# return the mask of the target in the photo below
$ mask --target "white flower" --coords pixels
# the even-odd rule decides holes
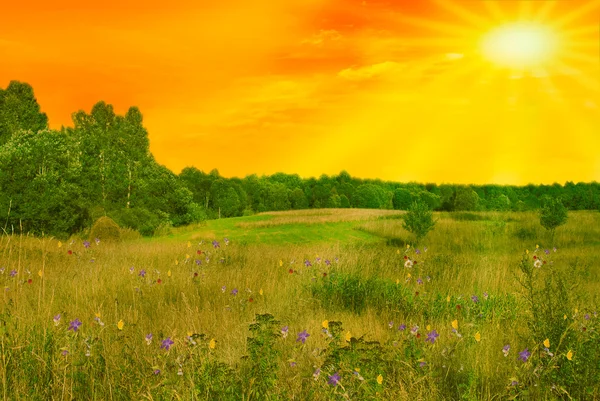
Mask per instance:
[[[543,265],[542,261],[539,259],[537,259],[534,263],[534,267],[539,268]]]
[[[405,262],[404,266],[407,268],[412,268],[413,266],[413,261],[409,259]]]

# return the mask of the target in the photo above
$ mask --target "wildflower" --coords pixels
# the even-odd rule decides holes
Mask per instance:
[[[488,300],[487,299],[489,298],[489,294],[486,292],[484,292],[483,295],[484,299]]]
[[[427,252],[428,248],[426,247],[424,247],[424,252]]]
[[[261,295],[262,297],[263,293],[263,289],[261,289],[263,288],[259,289],[259,295]]]
[[[479,302],[479,298],[475,295],[473,295],[472,294],[471,299],[474,303],[478,303]]]
[[[82,324],[82,323],[77,317],[75,320],[70,322],[70,326],[69,326],[68,330],[73,330],[74,332],[78,332],[77,331]]]
[[[161,284],[162,282],[163,281],[159,278],[157,281],[157,284]]]
[[[122,319],[117,323],[117,327],[119,330],[123,330],[124,326],[124,323]]]
[[[327,259],[326,258],[325,263],[328,267],[329,266],[331,265],[331,261]]]
[[[197,259],[195,261],[196,265],[199,265],[197,266],[201,265],[202,261],[201,263],[201,260]]]
[[[420,277],[419,279],[418,277],[417,282],[419,285],[423,284],[423,281]]]
[[[214,241],[213,239],[212,244],[215,249],[220,247],[219,243],[215,240]]]
[[[15,277],[17,275],[17,271],[13,269],[12,271],[11,269],[10,276],[11,277]]]
[[[159,375],[161,372],[161,370],[159,369],[154,369],[153,374],[155,375]]]
[[[458,320],[453,320],[451,324],[454,329],[457,330],[458,328]]]
[[[528,362],[526,361],[530,358],[531,354],[528,349],[527,347],[526,349],[519,353],[519,357],[518,359],[523,361],[524,362]]]
[[[100,244],[100,239],[99,238],[95,238],[95,242],[97,246],[98,245]]]
[[[388,324],[389,329],[393,328],[394,324],[393,320],[392,322],[391,320]]]
[[[248,300],[248,302],[252,303],[253,302],[253,298],[251,296]]]
[[[231,292],[232,295],[237,296],[238,292],[237,288],[234,288]]]
[[[573,356],[573,352],[570,350],[569,350],[566,355],[566,358],[570,361],[571,361]]]
[[[289,269],[289,274],[293,274],[294,272],[294,270],[293,269]]]
[[[425,361],[421,361],[419,365],[421,367],[425,367],[426,366],[426,362]]]
[[[398,329],[399,331],[403,331],[405,330],[407,326],[403,323],[404,324],[399,325]]]
[[[418,249],[416,249],[415,252],[417,254],[421,254],[421,251]]]
[[[377,383],[380,385],[382,385],[383,381],[383,377],[380,373],[377,377]]]
[[[226,289],[226,287],[224,284],[221,288],[222,293],[225,293]]]
[[[329,376],[328,384],[333,385],[331,386],[336,386],[339,382],[341,379],[341,378],[338,373],[333,374],[335,375]]]
[[[337,264],[339,262],[339,258],[337,257],[335,257],[334,260]]]
[[[145,336],[145,338],[146,344],[149,345],[151,344],[153,337],[152,333],[150,333]]]
[[[534,263],[534,267],[539,268],[543,265],[543,262],[542,261],[538,259],[538,261],[537,259]]]
[[[324,320],[322,323],[322,327],[325,329],[328,329],[328,322],[329,324],[328,320]]]
[[[345,340],[348,342],[350,342],[352,337],[352,335],[350,331],[347,331],[345,335]]]
[[[557,252],[557,248],[555,246],[553,249],[554,252]]]
[[[432,344],[434,344],[436,339],[440,336],[439,335],[435,329],[427,334],[427,337],[425,341],[429,342]]]
[[[62,242],[59,241],[57,244],[58,248],[61,248],[62,246]]]
[[[161,349],[170,350],[171,346],[175,343],[170,339],[172,338],[168,337],[166,339],[162,341],[161,348]]]
[[[83,245],[85,248],[89,248],[90,247],[90,243],[89,241],[85,241],[84,240]]]
[[[315,262],[318,264],[322,263],[321,262],[321,258],[320,257],[316,257]]]
[[[146,270],[144,269],[142,269],[138,275],[144,278],[146,275]]]
[[[67,251],[68,255],[72,255],[73,254],[72,250],[69,250]]]
[[[404,266],[407,268],[412,268],[414,263],[413,262],[413,261],[409,259],[405,262]]]
[[[216,345],[216,341],[214,338],[210,340],[209,344],[209,348],[211,349],[215,349]]]
[[[198,276],[198,273],[196,272],[194,272],[193,276],[194,278]]]
[[[419,328],[416,324],[411,330],[411,334],[416,335],[418,332]]]
[[[226,246],[229,245],[229,239],[228,238],[224,238],[224,242]]]
[[[509,344],[505,345],[502,349],[502,350],[504,357],[507,357],[509,353],[510,349],[511,348]]]
[[[284,326],[281,330],[282,337],[285,338],[287,337],[289,329],[288,326]]]
[[[481,340],[481,335],[478,331],[474,336],[475,340],[478,342],[482,341]]]
[[[167,275],[169,277],[171,277],[172,273],[171,274],[171,270],[168,270]]]
[[[306,339],[311,335],[305,330],[302,332],[298,333],[298,336],[296,342],[302,342],[302,344],[305,344]]]
[[[320,368],[318,368],[314,371],[313,376],[316,381],[319,377],[321,372]]]
[[[585,321],[586,320],[589,320],[590,318],[590,316],[587,312],[584,316]]]
[[[130,274],[133,274],[134,272],[134,268],[132,265],[129,269]]]
[[[312,265],[310,261],[309,260],[305,260],[304,263],[305,267],[311,267]]]
[[[550,343],[549,338],[547,338],[543,341],[543,345],[547,348],[551,347],[550,346]]]
[[[510,385],[514,387],[518,385],[518,381],[514,380],[512,380]]]
[[[67,349],[62,349],[61,354],[64,356],[68,355],[68,353],[69,353]]]
[[[548,255],[550,254],[550,250],[546,249],[545,248],[544,252],[547,256]]]
[[[61,318],[61,314],[56,314],[58,315],[54,316],[53,321],[56,327],[57,326],[58,326],[60,322]]]
[[[28,279],[27,282],[28,284],[32,284],[32,279]]]

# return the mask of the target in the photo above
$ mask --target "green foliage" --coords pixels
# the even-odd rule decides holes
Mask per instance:
[[[472,211],[477,210],[479,202],[479,195],[470,187],[458,187],[456,190],[456,195],[454,201],[454,210],[461,211]]]
[[[435,222],[433,219],[433,213],[425,203],[417,201],[412,204],[408,212],[403,217],[403,228],[415,235],[417,244],[434,228]]]
[[[29,84],[16,81],[11,81],[5,90],[0,89],[0,146],[8,142],[11,136],[21,131],[31,131],[35,133],[48,128],[48,119],[45,113],[40,112],[40,107],[34,95],[33,89]]]
[[[99,239],[105,242],[116,242],[120,241],[120,227],[109,217],[104,216],[97,220],[92,227],[90,234],[90,240]]]
[[[274,390],[277,383],[278,373],[278,360],[279,352],[275,346],[275,341],[281,336],[280,332],[279,323],[271,314],[257,314],[254,322],[249,325],[251,336],[247,338],[247,351],[248,353],[247,362],[244,368],[245,390],[249,397],[264,400],[279,399]]]
[[[131,208],[127,208],[113,211],[109,215],[122,227],[126,227],[137,231],[144,236],[152,236],[157,228],[163,223],[168,223],[166,214],[161,215],[155,214],[142,207],[135,207]]]
[[[563,205],[560,199],[547,197],[543,199],[543,203],[540,212],[540,224],[551,233],[551,241],[553,241],[555,231],[557,227],[566,223],[568,217],[567,210]]]

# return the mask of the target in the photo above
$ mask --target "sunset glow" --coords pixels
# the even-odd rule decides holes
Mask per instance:
[[[5,87],[11,79],[30,83],[53,128],[71,124],[71,114],[81,108],[89,112],[95,102],[104,100],[122,114],[132,105],[140,107],[149,133],[151,150],[158,162],[177,172],[188,165],[208,172],[215,167],[225,177],[253,174],[297,173],[304,177],[348,171],[352,176],[398,181],[518,184],[600,180],[600,48],[598,16],[600,0],[529,1],[407,0],[393,2],[381,0],[197,1],[106,1],[92,5],[76,0],[36,1],[3,4],[3,20],[0,30],[0,86]]]

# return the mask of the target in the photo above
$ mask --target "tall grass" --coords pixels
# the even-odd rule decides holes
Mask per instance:
[[[221,237],[217,249],[210,238],[178,241],[136,240],[115,244],[93,242],[87,249],[77,237],[60,245],[55,239],[13,235],[0,237],[0,288],[4,289],[0,314],[0,394],[3,399],[273,399],[321,400],[336,399],[505,399],[514,396],[533,399],[566,398],[565,391],[576,399],[597,399],[600,395],[595,375],[599,372],[598,316],[600,215],[595,212],[572,213],[567,225],[556,230],[557,253],[546,245],[547,239],[534,214],[496,213],[479,220],[452,218],[452,214],[441,213],[436,228],[425,239],[428,250],[406,247],[412,240],[399,221],[391,219],[355,222],[362,230],[388,240],[388,245],[352,241],[303,245],[282,243],[275,245],[237,243],[233,228],[227,246]],[[550,333],[552,358],[545,353],[542,342],[529,327],[531,306],[519,281],[525,280],[519,266],[523,258],[533,264],[532,254],[549,260],[533,277],[540,304],[554,296],[544,282],[560,275],[573,296],[564,300],[568,332],[559,346],[561,333]],[[526,363],[518,359],[518,353],[527,348],[534,354]],[[424,340],[434,329],[440,334],[433,344]],[[276,357],[262,360],[266,343]],[[83,323],[77,331],[67,329],[76,318]],[[175,343],[168,351],[160,346],[167,337]],[[310,335],[304,344],[296,338],[305,329]],[[540,369],[559,372],[556,377],[540,375]],[[341,378],[338,385],[327,383],[336,372]],[[507,358],[501,352],[506,343],[512,346]],[[458,332],[452,332],[452,321],[457,320]],[[274,374],[267,381],[263,368]],[[152,332],[152,342],[148,346],[145,337]],[[570,361],[565,357],[570,349],[574,353]],[[419,325],[418,336],[409,332]],[[324,321],[337,322],[327,329]],[[280,330],[287,325],[287,338]],[[408,260],[418,263],[405,268]],[[60,314],[58,325],[52,319]]]

